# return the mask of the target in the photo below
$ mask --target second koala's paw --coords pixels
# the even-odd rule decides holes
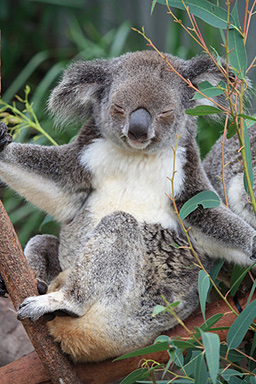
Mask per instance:
[[[5,123],[1,122],[0,123],[0,152],[9,144],[13,141],[12,136],[8,133],[8,129]]]

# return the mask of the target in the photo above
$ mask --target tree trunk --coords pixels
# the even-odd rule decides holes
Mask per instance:
[[[34,276],[29,267],[16,234],[8,216],[0,200],[0,268],[1,274],[13,303],[16,310],[26,297],[30,296],[34,296],[38,294],[36,281]],[[55,343],[48,333],[47,327],[45,321],[41,319],[34,323],[27,319],[21,322],[22,323],[36,351],[42,362],[39,363],[36,371],[32,372],[28,371],[29,378],[27,382],[32,383],[38,377],[40,377],[41,372],[47,372],[47,380],[53,383],[77,384],[81,383],[79,378],[67,357],[62,354],[59,346]],[[14,381],[8,379],[8,375],[4,378],[0,376],[2,381],[11,383],[20,382],[23,374],[20,372]]]

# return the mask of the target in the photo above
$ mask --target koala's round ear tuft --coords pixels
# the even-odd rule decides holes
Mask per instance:
[[[207,55],[202,55],[204,56],[199,56],[195,57],[190,60],[186,61],[185,67],[183,71],[183,76],[188,79],[194,84],[196,85],[204,81],[208,81],[213,85],[217,85],[220,81],[225,79],[221,72],[211,58]],[[219,65],[225,69],[226,65],[225,66],[225,61],[221,59]]]
[[[184,66],[182,72],[182,74],[185,78],[190,80],[194,86],[198,87],[199,84],[203,82],[208,81],[212,86],[216,86],[222,81],[226,82],[226,78],[213,60],[207,55],[195,57],[190,60],[184,62]],[[226,105],[227,101],[224,95],[220,95],[213,97],[217,102],[222,105]],[[204,104],[214,105],[207,99],[203,98],[196,100],[196,104]],[[219,58],[218,61],[216,57],[216,61],[220,65],[218,66],[223,68],[225,72],[226,67],[226,63],[224,59]],[[233,71],[229,67],[229,79],[233,82],[236,77]]]
[[[102,92],[111,82],[111,73],[112,71],[111,60],[95,60],[91,61],[81,61],[74,63],[66,69],[58,86],[52,91],[48,104],[48,108],[52,115],[54,115],[58,124],[64,124],[68,122],[82,122],[88,118],[92,113],[94,104],[98,104],[100,100]]]

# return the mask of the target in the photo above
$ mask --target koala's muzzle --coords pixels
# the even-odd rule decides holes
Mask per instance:
[[[128,137],[131,140],[142,142],[148,140],[149,128],[150,123],[151,119],[151,116],[149,112],[143,108],[139,108],[131,113],[129,120]]]

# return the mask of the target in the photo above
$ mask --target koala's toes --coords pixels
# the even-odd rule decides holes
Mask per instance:
[[[17,318],[19,320],[24,320],[22,319],[28,318],[32,321],[36,321],[37,320],[46,313],[48,312],[46,306],[45,308],[44,302],[41,301],[42,296],[36,296],[34,297],[30,297],[24,300],[23,302],[20,306],[18,311]]]
[[[12,136],[8,133],[8,129],[5,123],[1,122],[0,123],[0,151],[2,151],[6,146],[12,142]]]

